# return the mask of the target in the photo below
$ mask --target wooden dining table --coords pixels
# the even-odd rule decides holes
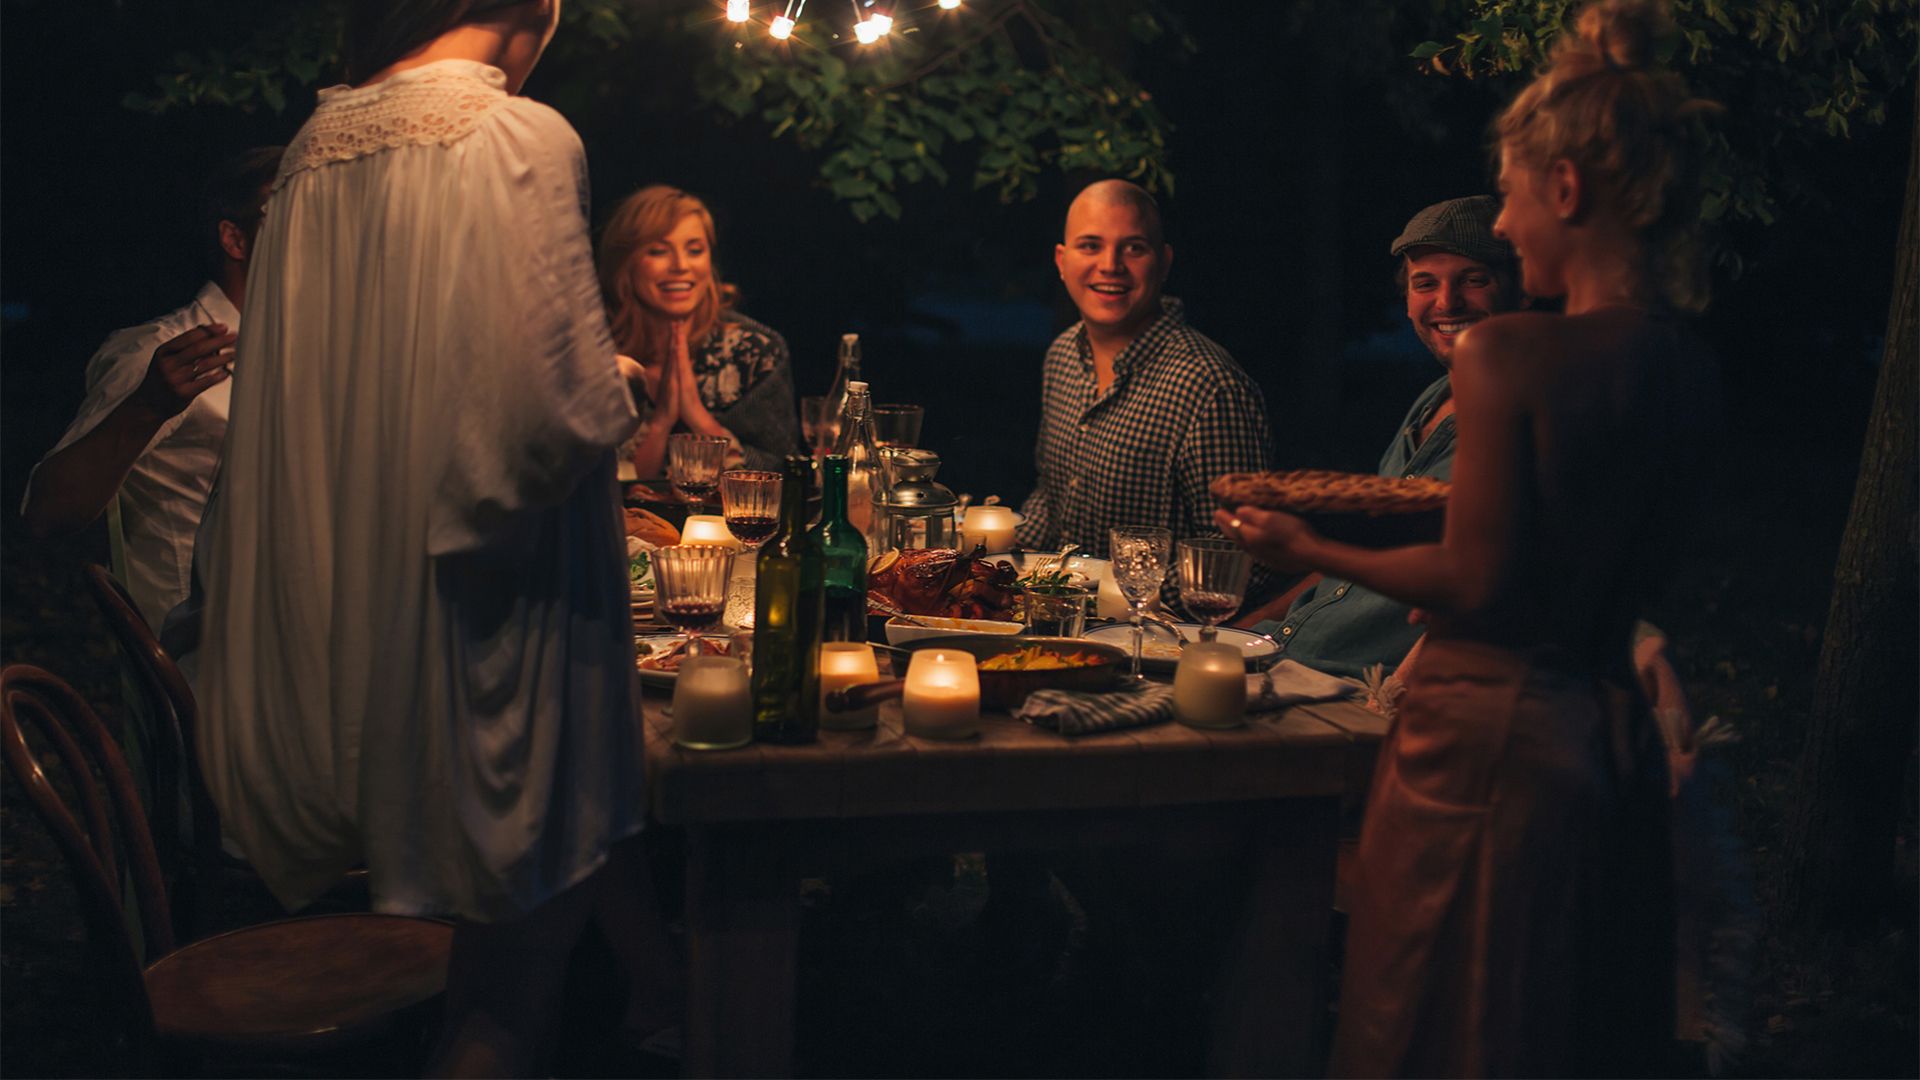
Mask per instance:
[[[1214,985],[1207,1068],[1212,1075],[1319,1075],[1325,1047],[1327,957],[1341,801],[1367,785],[1385,721],[1355,702],[1301,705],[1255,716],[1239,729],[1201,731],[1174,722],[1097,735],[1067,737],[989,712],[978,737],[949,743],[904,735],[897,702],[882,707],[878,727],[862,731],[822,731],[817,742],[798,745],[755,743],[730,751],[688,751],[673,744],[665,694],[655,688],[642,695],[652,817],[686,833],[685,909],[690,967],[683,1067],[688,1076],[792,1076],[800,882],[882,858],[962,852],[1060,851],[1166,845],[1174,851],[1230,851],[1246,859],[1251,891]]]

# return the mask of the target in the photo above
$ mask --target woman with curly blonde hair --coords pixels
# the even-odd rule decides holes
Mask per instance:
[[[1673,927],[1663,747],[1626,665],[1636,613],[1672,566],[1662,538],[1683,532],[1689,482],[1704,472],[1705,433],[1718,401],[1713,365],[1677,315],[1704,302],[1690,230],[1697,217],[1698,116],[1713,110],[1650,58],[1666,17],[1654,3],[1606,0],[1586,6],[1541,73],[1496,122],[1503,208],[1494,228],[1516,247],[1527,294],[1564,298],[1564,312],[1493,315],[1461,336],[1453,364],[1458,448],[1444,536],[1437,544],[1373,551],[1327,541],[1296,517],[1245,506],[1217,515],[1222,530],[1280,569],[1326,571],[1426,610],[1430,629],[1376,771],[1352,879],[1349,935],[1333,1068],[1335,1075],[1633,1075],[1656,1071],[1673,1032]]]
[[[799,447],[799,428],[787,346],[780,334],[734,310],[738,290],[722,279],[714,254],[715,230],[712,215],[701,199],[671,186],[654,184],[622,200],[603,230],[596,264],[616,344],[643,366],[649,402],[642,407],[643,425],[622,455],[641,478],[661,475],[667,436],[675,430],[725,437],[735,444],[728,463],[768,469]]]

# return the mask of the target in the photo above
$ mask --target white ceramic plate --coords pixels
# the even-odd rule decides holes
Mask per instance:
[[[1278,655],[1278,647],[1270,638],[1244,630],[1223,626],[1218,628],[1218,641],[1239,646],[1246,658],[1250,670],[1260,670]],[[1142,670],[1160,673],[1171,673],[1177,664],[1180,648],[1163,629],[1155,630],[1150,623],[1142,652]],[[1129,624],[1122,623],[1099,627],[1082,635],[1087,639],[1119,647],[1131,657],[1133,632]],[[1201,624],[1179,623],[1180,628],[1191,642],[1199,640]]]
[[[1111,565],[1109,560],[1078,554],[1070,554],[1068,558],[1066,568],[1069,572],[1085,576],[1089,582],[1096,585],[1109,576]],[[1045,554],[1028,552],[1018,557],[1003,554],[988,556],[991,560],[1012,563],[1020,574],[1024,575],[1041,559],[1051,557]]]
[[[655,653],[664,651],[680,638],[678,633],[655,626],[637,631],[635,635],[637,653],[646,650]],[[677,679],[677,671],[661,671],[638,665],[640,661],[646,659],[646,652],[635,659],[641,682],[649,685],[672,687]],[[707,646],[722,645],[730,647],[728,640],[730,632],[723,629],[705,634],[703,640]]]
[[[914,623],[904,623],[897,617],[889,620],[885,625],[886,636],[889,644],[900,646],[912,641],[930,637],[961,634],[1010,635],[1019,633],[1024,627],[1023,623],[992,620],[976,620],[923,616],[914,616]]]

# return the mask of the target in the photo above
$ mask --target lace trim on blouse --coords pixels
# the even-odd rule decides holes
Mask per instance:
[[[275,191],[297,172],[404,146],[434,144],[451,145],[472,132],[495,109],[508,101],[505,74],[497,68],[472,61],[448,60],[401,72],[370,87],[335,86],[319,91],[319,106],[289,146],[273,186]]]

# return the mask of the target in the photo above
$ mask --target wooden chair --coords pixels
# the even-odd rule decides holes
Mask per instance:
[[[201,779],[196,757],[197,705],[185,676],[160,644],[120,580],[103,567],[93,563],[85,568],[93,598],[121,647],[131,661],[134,680],[154,727],[155,754],[149,764],[149,790],[153,793],[150,820],[154,830],[157,853],[166,876],[184,878],[182,886],[190,886],[196,876],[235,861],[222,855],[218,814]],[[190,851],[179,852],[178,791],[184,782],[188,798]],[[195,905],[191,889],[184,887],[174,893],[175,911]]]
[[[184,674],[145,621],[122,582],[101,565],[93,564],[85,569],[94,599],[131,663],[144,706],[156,723],[156,753],[148,780],[155,794],[151,818],[163,875],[169,882],[176,937],[200,937],[212,920],[222,889],[241,887],[244,882],[257,880],[249,865],[223,850],[219,814],[200,773],[197,752],[199,722],[197,701]],[[366,870],[357,867],[308,912],[366,910],[369,900]],[[189,799],[188,851],[180,852],[176,793],[183,782]]]
[[[176,948],[169,906],[148,825],[125,761],[106,727],[67,683],[43,669],[18,663],[0,670],[0,753],[60,848],[75,878],[88,934],[100,958],[92,963],[129,1035],[137,1068],[152,1069],[157,1050],[176,1070],[206,1056],[248,1062],[322,1054],[363,1046],[431,1016],[444,992],[453,927],[437,920],[369,914],[328,915],[289,919],[246,927]],[[23,735],[22,724],[36,728],[72,783],[80,816],[56,790]],[[129,879],[150,960],[142,965],[124,912],[120,884]]]

